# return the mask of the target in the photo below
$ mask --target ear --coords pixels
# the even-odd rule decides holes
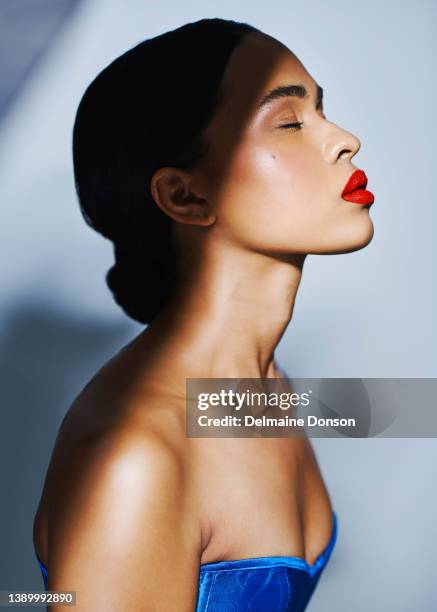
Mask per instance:
[[[153,175],[150,186],[153,199],[163,212],[176,221],[181,223],[206,226],[213,224],[216,217],[212,209],[212,205],[198,193],[193,184],[193,179],[190,174],[177,168],[169,167],[159,168]]]

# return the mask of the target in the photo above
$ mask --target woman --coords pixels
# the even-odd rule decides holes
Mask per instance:
[[[336,536],[336,517],[308,438],[189,438],[185,432],[185,384],[187,378],[282,378],[273,354],[291,318],[306,255],[350,252],[366,246],[374,235],[368,212],[374,196],[365,190],[366,176],[351,164],[360,147],[359,139],[325,119],[320,89],[295,55],[278,41],[243,23],[207,18],[144,42],[115,60],[91,84],[81,101],[74,128],[73,148],[76,185],[82,211],[88,223],[115,244],[115,263],[106,278],[115,298],[127,314],[149,326],[99,371],[72,404],[60,428],[34,524],[35,547],[49,590],[76,590],[78,610],[231,611],[304,610],[331,552]]]

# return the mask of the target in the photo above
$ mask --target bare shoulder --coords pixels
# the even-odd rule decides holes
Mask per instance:
[[[49,588],[53,590],[75,589],[86,606],[81,609],[126,609],[191,610],[195,603],[201,544],[197,507],[191,491],[183,455],[158,425],[159,419],[153,427],[153,409],[150,414],[152,426],[146,429],[134,419],[124,422],[122,426],[87,436],[74,444],[64,461],[51,493],[48,511],[48,562]]]

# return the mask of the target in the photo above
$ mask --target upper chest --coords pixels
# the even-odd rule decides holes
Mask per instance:
[[[307,439],[276,438],[238,439],[214,439],[210,438],[198,445],[194,470],[196,491],[204,536],[201,564],[217,560],[276,555],[298,556],[312,562],[328,541],[332,528],[332,509],[328,493],[312,448]]]

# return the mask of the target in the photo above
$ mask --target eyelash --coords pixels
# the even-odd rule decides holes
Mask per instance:
[[[282,129],[289,129],[292,131],[296,131],[300,130],[302,125],[303,125],[303,122],[297,122],[295,123],[290,123],[279,126]]]

